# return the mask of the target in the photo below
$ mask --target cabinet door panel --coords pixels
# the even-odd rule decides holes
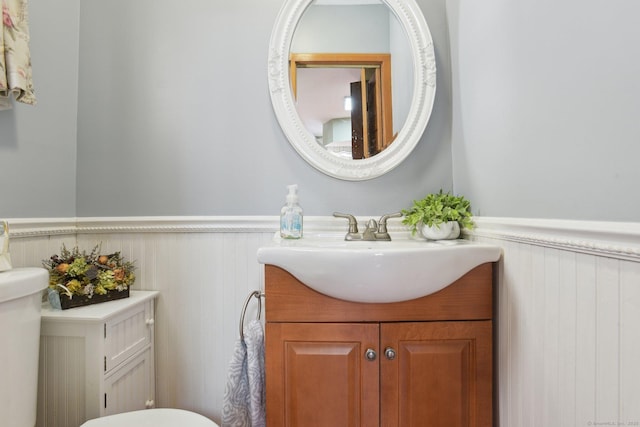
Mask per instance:
[[[380,327],[376,324],[313,324],[267,323],[266,384],[267,392],[267,424],[275,426],[307,427],[320,426],[373,426],[379,424],[379,360],[369,361],[365,358],[366,349],[371,348],[377,351]]]
[[[492,368],[491,345],[492,321],[479,321],[475,322],[439,322],[382,324],[381,348],[390,347],[396,349],[396,358],[392,360],[384,358],[381,362],[382,392],[382,426],[490,427],[492,423]]]
[[[132,359],[111,374],[105,379],[104,408],[104,415],[109,415],[143,409],[147,408],[147,402],[154,402],[154,387],[155,381],[153,377],[153,367],[152,350],[149,348],[142,353]]]

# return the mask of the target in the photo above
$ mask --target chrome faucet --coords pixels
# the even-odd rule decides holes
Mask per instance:
[[[370,219],[367,223],[366,229],[361,236],[358,231],[357,221],[353,215],[334,212],[334,217],[345,218],[349,220],[349,229],[345,237],[346,241],[360,240],[371,241],[392,241],[387,229],[387,219],[392,218],[401,217],[403,213],[399,212],[383,215],[377,223],[374,219]]]
[[[362,239],[368,241],[372,241],[379,240],[376,235],[378,231],[378,224],[374,219],[370,219],[367,223],[365,231],[363,233]],[[388,240],[386,239],[379,239],[382,240]]]

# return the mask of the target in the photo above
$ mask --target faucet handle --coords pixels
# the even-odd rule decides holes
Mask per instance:
[[[390,218],[402,217],[402,212],[395,212],[397,213],[386,214],[381,217],[378,224],[378,229],[376,235],[377,240],[390,241],[392,240],[387,230],[387,220]]]
[[[380,218],[378,228],[378,233],[387,233],[387,221],[389,218],[393,218],[402,217],[402,212],[394,212],[396,213],[386,214],[384,215]]]
[[[360,240],[362,237],[358,233],[358,227],[356,218],[353,215],[336,212],[334,212],[332,216],[339,218],[345,218],[349,220],[349,228],[348,232],[345,237],[345,240]]]

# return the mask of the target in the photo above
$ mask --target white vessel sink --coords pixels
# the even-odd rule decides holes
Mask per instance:
[[[343,300],[368,303],[383,303],[405,301],[432,294],[444,288],[474,268],[484,263],[498,261],[502,250],[496,246],[463,240],[430,241],[413,239],[408,233],[392,233],[392,242],[374,241],[344,241],[344,234],[332,233],[310,235],[306,233],[301,240],[283,240],[276,235],[271,244],[258,250],[257,256],[260,263],[274,265],[287,271],[307,286],[323,294]]]

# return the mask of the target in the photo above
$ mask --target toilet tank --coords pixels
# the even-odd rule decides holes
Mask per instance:
[[[0,413],[2,417],[0,424],[4,427],[33,427],[36,421],[38,365],[40,334],[41,291],[48,286],[48,272],[42,268],[18,268],[0,273]]]

